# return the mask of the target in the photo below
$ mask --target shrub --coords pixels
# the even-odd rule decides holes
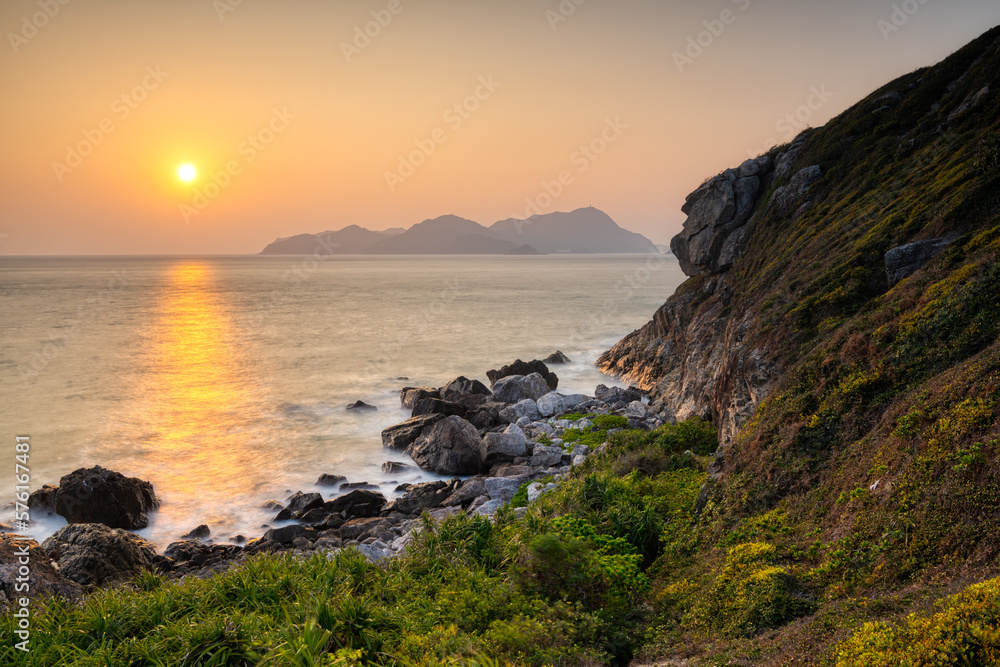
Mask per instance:
[[[853,636],[839,646],[836,652],[836,667],[887,667],[899,665],[957,665],[970,667],[979,666],[1000,665],[1000,579],[995,579],[970,586],[960,593],[937,603],[940,611],[929,615],[911,614],[899,627],[882,623],[867,623]]]
[[[776,549],[772,544],[751,542],[734,546],[728,550],[725,563],[718,573],[710,590],[705,604],[696,609],[696,614],[705,625],[735,636],[750,636],[763,629],[776,627],[794,618],[810,612],[813,607],[804,597],[787,569],[776,564]]]

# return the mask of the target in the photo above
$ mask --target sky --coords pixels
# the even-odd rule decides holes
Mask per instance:
[[[0,4],[3,153],[0,162],[0,255],[255,254],[274,238],[357,225],[375,229],[406,226],[448,213],[489,225],[500,219],[597,206],[626,228],[664,244],[681,229],[683,198],[706,179],[828,120],[895,77],[937,62],[1000,22],[1000,3],[990,0],[342,0],[5,0]],[[182,164],[197,170],[191,182],[177,176]]]

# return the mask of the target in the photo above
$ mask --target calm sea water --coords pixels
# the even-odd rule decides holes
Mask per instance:
[[[199,524],[208,523],[217,541],[236,534],[259,535],[270,514],[259,508],[269,498],[283,500],[289,490],[312,490],[321,472],[381,485],[388,496],[396,483],[434,477],[426,474],[385,476],[381,463],[406,457],[382,450],[380,430],[409,416],[399,406],[398,391],[403,385],[440,385],[461,374],[486,380],[485,371],[516,359],[541,358],[560,348],[574,363],[556,368],[562,390],[592,394],[596,383],[614,383],[592,366],[599,353],[644,322],[684,278],[674,258],[641,256],[423,257],[269,258],[0,258],[0,310],[3,314],[0,354],[0,426],[10,472],[0,498],[13,499],[14,435],[30,435],[31,488],[36,488],[80,467],[100,465],[151,481],[163,505],[143,535],[163,546]],[[344,407],[359,399],[379,407],[377,414],[353,414]],[[44,538],[64,523],[60,519],[36,525],[34,535]]]

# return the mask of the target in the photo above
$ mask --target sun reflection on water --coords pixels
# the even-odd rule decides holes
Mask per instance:
[[[141,476],[152,481],[163,503],[149,535],[159,543],[180,538],[178,533],[202,523],[208,524],[216,535],[235,532],[246,522],[247,509],[233,500],[249,496],[268,483],[265,443],[253,441],[262,438],[261,429],[250,426],[261,419],[262,391],[258,369],[245,352],[237,326],[210,267],[200,264],[180,264],[171,271],[160,301],[150,338],[142,391],[138,392],[131,419],[144,435],[141,460],[135,463],[145,471]]]

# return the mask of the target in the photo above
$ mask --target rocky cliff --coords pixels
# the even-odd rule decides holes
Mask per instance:
[[[821,165],[798,165],[806,137],[800,137],[794,144],[777,153],[750,160],[707,181],[688,196],[681,210],[688,215],[681,232],[671,240],[671,248],[685,274],[692,277],[661,307],[647,325],[629,335],[601,357],[598,363],[602,369],[634,381],[665,402],[680,420],[696,415],[716,422],[723,445],[729,442],[770,390],[782,368],[774,352],[761,342],[749,343],[758,322],[745,297],[731,278],[730,270],[744,252],[760,221],[767,213],[794,218],[809,208],[809,189],[823,174]],[[734,299],[742,306],[734,317]]]
[[[680,419],[697,414],[716,422],[723,445],[729,444],[793,365],[836,335],[837,328],[936,257],[960,237],[986,226],[981,210],[968,214],[988,196],[987,173],[975,171],[976,154],[996,129],[996,29],[937,66],[920,70],[879,90],[820,129],[805,132],[794,141],[710,179],[689,196],[681,209],[689,216],[670,246],[689,278],[645,326],[629,335],[599,359],[598,366],[641,386],[666,403]]]

